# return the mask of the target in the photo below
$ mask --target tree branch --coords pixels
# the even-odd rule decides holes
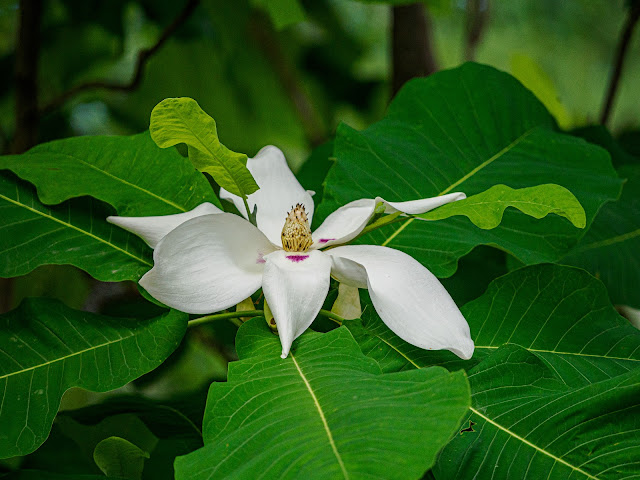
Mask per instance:
[[[102,80],[87,82],[76,86],[58,96],[51,101],[40,110],[41,115],[46,114],[60,107],[73,97],[85,91],[99,89],[126,92],[131,92],[138,88],[141,82],[147,62],[165,43],[170,37],[191,15],[200,2],[200,0],[189,0],[181,12],[173,21],[162,33],[156,43],[150,48],[141,50],[138,54],[137,61],[133,77],[128,83],[119,83]]]
[[[610,77],[610,81],[601,112],[600,121],[601,125],[606,125],[610,115],[621,77],[626,55],[634,29],[640,17],[640,2],[637,1],[632,3],[623,29],[617,47],[613,71]]]
[[[16,118],[15,133],[11,150],[15,153],[22,153],[37,143],[39,118],[38,111],[38,60],[40,48],[40,29],[42,13],[42,0],[21,0],[19,6],[19,15],[18,38],[16,46],[15,75],[15,112]]]
[[[393,7],[392,12],[393,21],[392,30],[392,94],[395,95],[402,86],[410,79],[416,77],[427,76],[438,70],[432,43],[432,28],[430,18],[422,3]]]

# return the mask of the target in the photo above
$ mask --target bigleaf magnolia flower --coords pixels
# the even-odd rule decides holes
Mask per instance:
[[[405,341],[424,349],[447,349],[464,359],[470,359],[474,350],[468,324],[450,296],[435,276],[417,261],[405,253],[382,246],[354,245],[339,246],[326,250],[320,249],[349,242],[362,231],[373,215],[377,204],[384,204],[386,213],[402,212],[412,214],[422,213],[447,203],[465,198],[464,193],[454,193],[437,197],[405,202],[388,202],[381,198],[356,200],[336,210],[312,234],[309,226],[315,209],[311,194],[303,189],[290,170],[281,151],[268,145],[246,164],[261,189],[247,197],[251,211],[257,206],[256,217],[257,228],[250,222],[236,215],[224,212],[210,203],[204,203],[190,212],[156,217],[109,217],[108,221],[140,236],[154,249],[154,267],[141,278],[140,284],[154,297],[167,305],[188,313],[201,314],[221,311],[239,303],[261,287],[275,319],[282,346],[282,358],[286,358],[293,341],[309,327],[319,312],[328,292],[331,276],[351,286],[368,289],[375,309],[389,328]],[[247,217],[242,199],[221,189],[221,197],[233,202],[242,214]]]

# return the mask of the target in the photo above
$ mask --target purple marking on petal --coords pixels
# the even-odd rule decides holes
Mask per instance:
[[[291,261],[297,263],[305,260],[310,257],[308,256],[310,255],[287,255],[286,258]]]
[[[330,241],[335,240],[335,238],[323,238],[318,240],[318,243],[326,243]]]
[[[264,254],[262,252],[258,252],[258,256],[256,260],[256,264],[262,264],[266,263],[266,261],[263,257]]]

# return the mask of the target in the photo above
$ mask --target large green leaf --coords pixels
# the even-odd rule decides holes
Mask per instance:
[[[615,304],[623,304],[640,309],[640,259],[638,255],[640,251],[640,165],[626,165],[619,168],[620,176],[627,179],[620,199],[614,203],[605,205],[598,215],[587,233],[580,242],[561,262],[584,268],[603,281],[608,288],[611,299]]]
[[[464,362],[448,351],[426,351],[412,346],[397,337],[384,325],[370,305],[366,308],[361,321],[346,322],[365,353],[378,361],[385,372],[433,365],[442,365],[450,369],[471,368],[501,346],[508,344],[517,344],[529,350],[550,366],[567,385],[576,386],[608,379],[640,367],[640,332],[626,320],[618,315],[609,302],[606,288],[596,279],[581,269],[551,265],[536,265],[517,270],[495,280],[483,296],[465,305],[461,310],[469,324],[476,349],[472,359]]]
[[[75,137],[39,145],[24,154],[0,157],[0,169],[9,169],[22,178],[36,185],[39,199],[46,205],[57,204],[74,197],[90,195],[114,206],[119,215],[138,216],[173,214],[191,210],[203,202],[220,204],[204,176],[196,171],[188,160],[179,155],[175,149],[160,150],[147,132],[133,136],[111,136]]]
[[[200,171],[209,173],[219,185],[234,194],[244,197],[256,191],[258,187],[246,166],[247,156],[232,151],[225,147],[218,139],[216,123],[212,118],[203,111],[194,99],[185,98],[168,98],[159,103],[152,111],[150,125],[151,136],[158,146],[165,148],[181,143],[189,145],[189,156],[195,167]]]
[[[307,333],[298,340],[288,358],[280,359],[281,347],[278,338],[271,333],[263,319],[259,318],[243,324],[238,335],[237,346],[241,360],[229,365],[229,381],[225,384],[214,383],[210,389],[203,428],[205,447],[176,461],[176,479],[234,478],[311,478],[318,479],[355,478],[418,479],[433,463],[437,453],[457,429],[461,417],[468,406],[468,387],[463,372],[448,374],[444,369],[434,368],[382,375],[376,363],[362,355],[352,337],[344,327],[325,334]]]
[[[576,228],[584,228],[586,223],[584,210],[575,197],[566,188],[553,184],[548,184],[519,189],[512,189],[504,185],[496,185],[483,192],[462,200],[444,205],[432,211],[416,216],[428,220],[440,220],[456,215],[465,215],[478,227],[484,229],[491,229],[496,227],[501,223],[505,208],[514,207],[526,214],[539,219],[551,213],[567,218]]]
[[[89,197],[73,199],[56,206],[48,207],[39,202],[33,187],[6,172],[0,172],[0,277],[11,277],[23,275],[43,264],[69,264],[77,266],[99,280],[108,281],[137,280],[153,266],[150,249],[143,241],[134,235],[106,222],[106,217],[111,214],[100,202]]]
[[[0,390],[4,392],[0,405],[0,457],[4,458],[28,453],[34,450],[46,439],[64,392],[69,388],[75,386],[94,391],[106,391],[115,389],[157,367],[176,348],[185,332],[187,316],[179,312],[171,312],[150,320],[114,318],[73,310],[54,300],[32,299],[23,301],[19,308],[0,317],[0,355],[3,359],[0,365]]]
[[[619,376],[573,388],[567,386],[550,365],[535,355],[515,345],[510,345],[501,349],[469,372],[473,401],[466,423],[471,426],[470,430],[457,435],[444,449],[433,472],[437,480],[458,480],[482,478],[536,480],[540,479],[559,480],[573,479],[614,480],[637,478],[640,470],[640,368]]]
[[[586,226],[590,225],[600,206],[618,197],[621,184],[613,169],[607,152],[582,140],[556,132],[553,119],[538,100],[514,78],[487,66],[466,64],[458,68],[411,81],[399,93],[390,106],[386,117],[360,133],[344,124],[338,128],[334,151],[336,161],[326,179],[324,197],[316,215],[324,217],[339,206],[356,199],[382,197],[391,201],[411,200],[462,191],[470,196],[484,191],[496,184],[504,184],[512,188],[522,188],[551,183],[563,186],[576,196],[586,213]],[[517,211],[507,210],[501,225],[493,230],[480,230],[465,218],[455,217],[437,222],[422,222],[411,219],[372,232],[358,240],[364,243],[384,244],[408,252],[439,276],[450,276],[455,270],[458,259],[480,244],[490,244],[507,251],[527,264],[558,260],[576,243],[583,232],[555,215],[537,221]]]

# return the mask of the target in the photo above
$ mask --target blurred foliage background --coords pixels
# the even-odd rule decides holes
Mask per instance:
[[[0,0],[0,150],[4,153],[22,152],[37,143],[78,135],[128,135],[147,130],[151,109],[166,97],[192,97],[217,121],[220,138],[231,149],[251,156],[267,143],[280,146],[307,188],[320,189],[332,149],[327,143],[340,121],[360,129],[381,118],[397,86],[412,75],[423,75],[473,60],[510,72],[537,94],[565,130],[599,123],[620,40],[639,5],[619,0],[431,0],[409,6],[389,5],[397,2],[341,0],[109,0]],[[0,283],[2,312],[15,306],[26,296],[46,295],[59,298],[72,307],[118,315],[146,317],[154,314],[133,285],[100,284],[73,267],[42,267],[25,277]],[[189,331],[188,339],[163,367],[124,388],[159,396],[203,390],[212,379],[224,379],[227,362],[233,358],[234,325],[217,324]],[[626,148],[637,153],[640,123],[640,37],[637,32],[629,38],[623,71],[607,126]],[[460,271],[472,270],[480,257],[493,266],[473,288],[456,289],[460,276],[449,279],[447,285],[462,303],[481,293],[490,280],[506,271],[504,256],[484,246],[462,261]],[[418,52],[393,50],[393,38],[416,31],[422,42],[412,42]],[[67,406],[84,405],[92,394],[74,390],[64,398]],[[403,59],[409,70],[400,75],[394,60]],[[420,62],[406,61],[421,54]]]
[[[380,118],[390,98],[392,70],[391,39],[393,8],[384,3],[347,0],[279,1],[254,0],[152,1],[110,1],[44,0],[42,4],[37,76],[38,106],[43,111],[39,119],[37,143],[75,135],[130,134],[147,129],[151,109],[164,97],[191,96],[218,122],[221,138],[230,148],[252,155],[265,144],[277,144],[284,150],[294,168],[299,168],[313,147],[328,138],[341,120],[359,129]],[[425,0],[434,66],[439,69],[451,68],[470,58],[510,72],[541,97],[564,129],[597,122],[612,68],[618,38],[624,26],[628,8],[624,0],[510,0]],[[2,0],[0,7],[0,115],[5,151],[16,130],[14,66],[16,61],[19,3],[15,0]],[[609,126],[617,134],[639,127],[640,42],[636,36],[631,41]],[[139,51],[152,47],[188,4],[193,4],[187,17],[147,62],[138,85],[125,91],[90,88],[61,101],[59,96],[80,84],[97,80],[127,84],[134,74]]]

